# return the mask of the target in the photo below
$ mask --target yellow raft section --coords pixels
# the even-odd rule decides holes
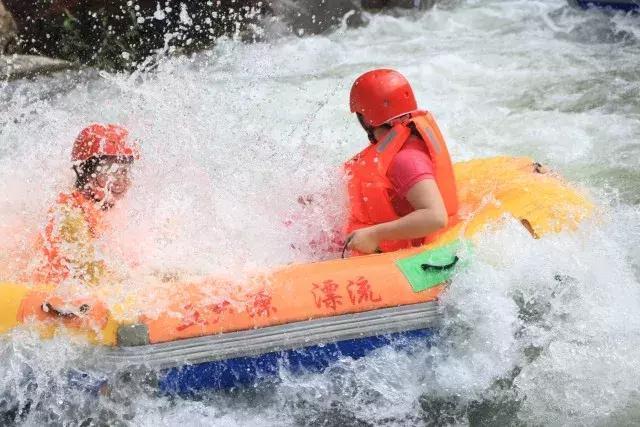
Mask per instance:
[[[444,288],[441,284],[419,292],[414,290],[396,264],[400,260],[460,239],[472,239],[488,225],[498,223],[506,216],[517,218],[535,239],[551,233],[575,229],[583,219],[593,214],[594,206],[583,193],[564,181],[561,177],[528,158],[496,157],[462,162],[455,165],[460,202],[459,220],[451,225],[426,246],[396,252],[283,267],[238,283],[232,281],[206,278],[179,283],[156,283],[142,293],[124,295],[120,302],[107,306],[109,289],[97,289],[88,297],[86,288],[79,291],[84,297],[73,300],[60,300],[52,289],[28,284],[0,283],[0,333],[4,333],[23,323],[37,324],[47,337],[61,327],[87,337],[93,342],[108,345],[116,344],[117,328],[122,325],[141,324],[147,327],[149,342],[154,343],[275,325],[311,319],[435,300]]]

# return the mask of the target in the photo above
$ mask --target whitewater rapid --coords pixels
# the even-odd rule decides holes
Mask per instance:
[[[289,263],[316,260],[326,256],[306,243],[341,224],[345,204],[340,165],[367,143],[364,134],[348,111],[348,91],[355,76],[373,67],[393,67],[403,72],[413,84],[419,103],[437,117],[455,161],[494,155],[526,155],[553,168],[590,194],[600,207],[598,215],[578,231],[532,240],[519,224],[508,222],[482,235],[472,267],[458,276],[443,298],[445,324],[439,344],[406,352],[385,349],[357,361],[345,359],[321,374],[288,375],[250,390],[211,394],[194,401],[160,396],[140,385],[125,384],[110,396],[93,396],[68,386],[64,371],[88,354],[82,343],[68,344],[64,338],[43,343],[27,330],[0,341],[0,424],[23,412],[20,422],[28,425],[86,421],[143,425],[374,425],[453,424],[598,425],[640,422],[640,129],[640,21],[637,17],[577,11],[555,0],[471,1],[445,2],[419,16],[372,16],[369,27],[304,38],[284,37],[253,45],[222,39],[214,49],[194,56],[162,60],[153,70],[122,76],[93,71],[0,84],[0,263],[4,279],[18,277],[22,266],[13,260],[28,249],[57,193],[67,190],[74,180],[69,161],[71,142],[82,127],[93,121],[123,123],[141,142],[143,156],[133,173],[134,186],[124,203],[113,214],[114,230],[103,239],[115,262],[133,278],[176,273],[235,277]],[[313,202],[303,209],[298,196],[312,196]]]

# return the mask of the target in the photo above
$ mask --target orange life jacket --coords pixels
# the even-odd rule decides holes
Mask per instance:
[[[429,112],[419,111],[410,115],[410,117],[394,124],[384,137],[376,143],[369,146],[345,164],[348,177],[348,188],[350,203],[350,216],[346,232],[350,234],[357,229],[395,220],[399,218],[393,206],[389,193],[393,186],[387,176],[387,172],[392,161],[409,137],[414,129],[418,132],[427,149],[434,166],[434,177],[450,219],[450,224],[454,223],[458,208],[458,199],[452,163],[445,141],[433,117]],[[411,247],[412,240],[382,241],[379,248],[385,252]]]
[[[88,199],[79,192],[75,191],[69,194],[60,194],[54,206],[50,209],[48,222],[36,243],[36,247],[44,257],[43,263],[38,266],[31,280],[42,283],[59,283],[70,276],[69,263],[63,247],[68,244],[86,244],[90,242],[77,242],[69,241],[70,234],[74,234],[74,228],[81,227],[86,228],[89,239],[95,239],[100,233],[101,220],[102,214],[94,202]],[[74,211],[79,223],[74,226],[70,227],[65,222]]]

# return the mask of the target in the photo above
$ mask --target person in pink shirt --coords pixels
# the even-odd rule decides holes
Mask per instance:
[[[443,137],[432,115],[426,111],[419,110],[409,82],[397,71],[386,69],[368,71],[356,79],[350,93],[350,106],[367,134],[370,144],[345,164],[348,180],[350,215],[346,230],[348,247],[358,254],[393,251],[423,244],[435,233],[447,226],[456,216],[458,208],[457,193],[451,160]]]
[[[416,210],[415,208],[407,198],[407,193],[419,183],[426,180],[434,180],[433,168],[433,163],[425,145],[418,137],[411,135],[400,150],[394,157],[387,172],[387,176],[393,187],[391,194],[391,202],[396,212],[401,218]],[[418,238],[413,241],[413,246],[419,246],[423,239]]]

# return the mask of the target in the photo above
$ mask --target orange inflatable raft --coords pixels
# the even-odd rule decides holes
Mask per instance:
[[[0,333],[22,325],[30,325],[40,328],[44,336],[51,336],[61,329],[86,336],[93,342],[105,347],[103,358],[113,369],[143,365],[161,372],[159,384],[163,389],[180,392],[245,384],[274,371],[285,360],[290,367],[319,368],[340,356],[362,356],[370,350],[400,339],[429,337],[438,328],[437,298],[459,269],[471,261],[473,238],[489,224],[495,224],[507,216],[517,218],[535,239],[550,233],[573,229],[594,210],[591,202],[579,191],[528,158],[496,157],[455,164],[461,204],[460,220],[438,236],[436,240],[425,246],[396,252],[285,267],[238,282],[206,278],[184,283],[165,281],[137,286],[82,288],[76,293],[65,290],[67,297],[59,295],[57,289],[12,283],[0,283]],[[121,297],[114,301],[114,292]]]

